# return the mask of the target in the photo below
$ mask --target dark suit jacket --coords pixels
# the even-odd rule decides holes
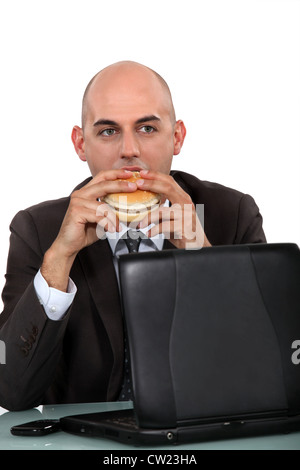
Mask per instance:
[[[117,400],[120,391],[123,369],[123,334],[121,310],[118,286],[112,259],[112,254],[107,240],[101,240],[81,251],[76,258],[70,274],[78,289],[74,301],[62,321],[49,320],[36,295],[32,280],[42,263],[44,253],[56,238],[69,203],[69,197],[56,200],[45,202],[18,213],[11,223],[11,234],[5,286],[3,292],[4,310],[0,317],[0,339],[6,343],[6,365],[0,365],[0,406],[14,410],[30,408],[39,404],[111,401]],[[205,216],[205,232],[212,245],[255,243],[265,242],[259,210],[252,197],[214,183],[204,182],[186,173],[174,171],[172,175],[185,191],[189,193],[194,203],[204,204]],[[175,248],[166,239],[164,249]]]

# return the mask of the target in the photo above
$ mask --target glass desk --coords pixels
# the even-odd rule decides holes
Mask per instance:
[[[133,447],[106,439],[102,438],[79,436],[68,434],[61,431],[44,436],[25,437],[17,436],[13,436],[10,432],[10,428],[15,425],[39,419],[55,419],[69,415],[102,411],[109,411],[119,409],[127,409],[133,407],[131,402],[115,402],[111,403],[99,403],[41,406],[37,408],[20,412],[9,412],[2,409],[2,413],[0,416],[0,450],[122,450],[124,451],[132,449],[139,450],[144,449],[148,451],[151,447]],[[190,450],[281,450],[285,449],[292,450],[300,450],[300,432],[295,433],[265,436],[217,441],[203,442],[170,446],[162,446],[152,447],[154,449],[161,449],[178,452]]]

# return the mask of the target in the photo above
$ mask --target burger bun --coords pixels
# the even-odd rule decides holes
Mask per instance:
[[[105,196],[102,200],[110,206],[121,222],[128,223],[133,221],[137,222],[143,219],[150,212],[158,207],[161,199],[160,195],[146,190],[137,189],[135,192],[126,192],[112,193]],[[131,177],[124,179],[120,179],[120,181],[135,182],[141,177],[139,171],[133,171]]]

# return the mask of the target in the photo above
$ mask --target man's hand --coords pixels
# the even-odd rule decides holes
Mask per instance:
[[[124,170],[110,170],[100,172],[87,184],[82,188],[72,193],[69,206],[57,237],[49,249],[45,254],[41,268],[41,272],[50,287],[54,287],[63,291],[67,290],[69,274],[73,263],[76,256],[79,251],[97,241],[99,237],[97,234],[97,225],[104,229],[112,232],[120,230],[118,219],[106,204],[99,202],[99,199],[107,194],[117,192],[131,192],[137,189],[136,184],[123,181],[118,181],[118,179],[125,179],[131,177],[131,172]]]
[[[163,201],[167,199],[171,202],[171,207],[161,207],[153,212],[140,222],[140,228],[146,227],[150,222],[155,224],[148,233],[149,238],[163,232],[176,248],[193,249],[211,246],[205,234],[201,224],[194,205],[190,197],[176,182],[171,176],[151,171],[141,171],[142,180],[137,180],[137,186],[141,189],[152,191],[163,196]]]

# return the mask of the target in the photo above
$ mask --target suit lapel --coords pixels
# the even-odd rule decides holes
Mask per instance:
[[[113,262],[112,253],[107,240],[100,240],[79,252],[78,256],[93,299],[107,332],[115,359],[110,381],[108,393],[116,387],[120,378],[120,372],[123,366],[123,326],[120,297],[119,292],[118,283]]]

